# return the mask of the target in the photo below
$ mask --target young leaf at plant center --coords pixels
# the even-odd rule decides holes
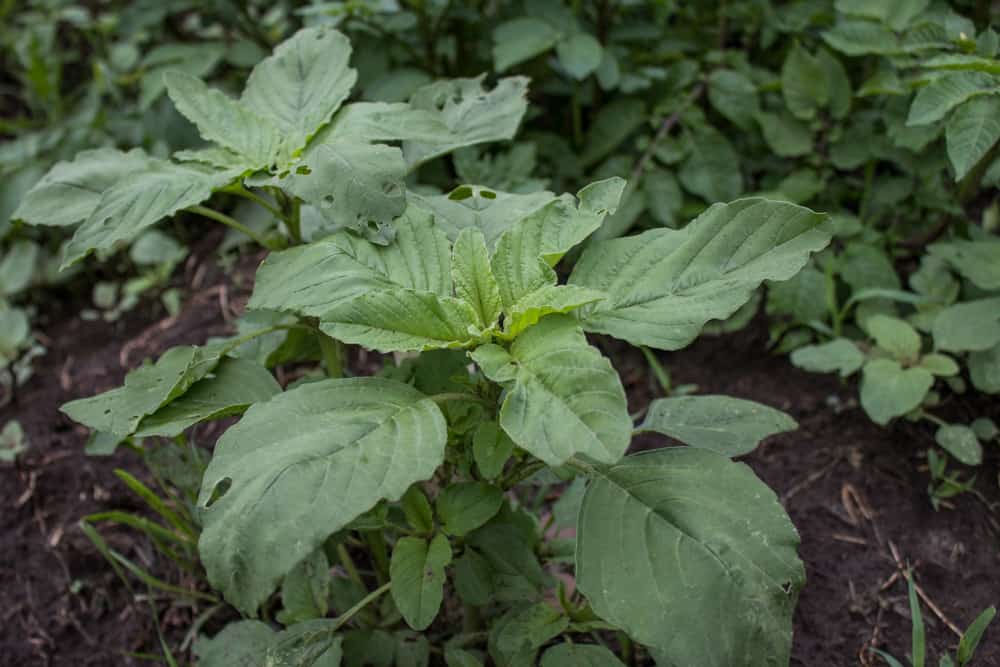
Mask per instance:
[[[593,644],[582,644],[562,643],[547,649],[541,657],[540,667],[625,667],[622,662],[604,646]]]
[[[734,457],[749,453],[764,439],[774,434],[795,430],[798,426],[797,422],[786,414],[773,408],[751,401],[724,396],[682,396],[654,400],[650,405],[645,419],[635,432],[657,432],[673,438],[693,447],[707,449],[726,456]]]
[[[462,536],[486,523],[499,511],[503,501],[503,495],[500,488],[483,482],[467,482],[452,484],[441,491],[436,500],[437,513],[442,523],[442,530],[450,535]]]
[[[604,291],[606,298],[577,312],[585,331],[615,336],[634,344],[672,350],[687,346],[710,319],[725,319],[745,303],[764,280],[784,280],[793,276],[807,263],[810,254],[827,246],[830,236],[822,226],[827,217],[793,204],[757,199],[743,199],[727,204],[716,204],[681,230],[654,230],[630,237],[598,242],[587,248],[572,272],[569,283]]]
[[[394,545],[390,567],[391,592],[398,608],[410,627],[418,631],[430,626],[437,614],[442,601],[445,576],[444,568],[451,562],[452,554],[448,539],[443,535],[437,535],[429,543],[421,538],[403,537]]]
[[[577,583],[599,616],[625,630],[634,639],[658,650],[673,664],[713,667],[783,665],[788,662],[792,637],[791,615],[806,573],[795,552],[800,538],[773,493],[746,466],[704,449],[670,448],[627,457],[615,466],[597,469],[585,495],[580,514],[577,545]],[[710,614],[715,620],[709,633],[700,624]],[[715,609],[728,609],[724,615],[713,613]]]
[[[490,267],[488,252],[482,232],[467,227],[457,236],[452,251],[452,276],[457,296],[473,307],[478,317],[478,326],[485,329],[497,322],[502,310],[502,305],[498,287]]]
[[[514,443],[495,421],[484,421],[477,428],[473,436],[473,453],[475,461],[481,475],[488,479],[494,479],[502,473],[504,466],[513,452]]]
[[[921,340],[919,333],[908,323],[900,319],[883,315],[876,315],[865,321],[865,326],[869,333],[875,340],[877,345],[900,361],[908,362],[920,358]]]
[[[493,344],[480,347],[470,354],[488,377],[505,385],[508,391],[500,411],[500,425],[517,445],[553,466],[560,465],[575,454],[582,454],[597,461],[612,463],[622,456],[629,443],[631,428],[624,392],[618,376],[606,358],[588,344],[579,324],[564,315],[551,315],[525,331],[511,345],[509,352]],[[559,424],[558,430],[550,427],[555,423]]]
[[[205,525],[198,547],[210,581],[241,611],[252,615],[282,577],[330,535],[383,500],[396,500],[414,483],[429,478],[443,461],[446,432],[445,420],[434,402],[408,385],[376,378],[349,378],[303,384],[249,409],[242,420],[224,434],[206,471],[199,499]]]
[[[861,405],[873,421],[882,425],[886,424],[893,418],[904,415],[920,406],[934,382],[934,375],[929,371],[920,367],[903,368],[898,361],[890,359],[875,359],[864,364],[860,395]]]

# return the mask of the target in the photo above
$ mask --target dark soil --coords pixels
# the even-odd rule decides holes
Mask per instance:
[[[746,461],[778,493],[800,532],[808,577],[795,620],[794,664],[812,667],[875,664],[866,648],[877,645],[901,657],[909,651],[910,617],[898,563],[913,565],[921,589],[949,622],[964,629],[983,608],[1000,601],[997,459],[995,452],[978,472],[981,498],[968,494],[954,500],[953,507],[935,513],[928,500],[921,454],[933,442],[930,431],[906,424],[886,430],[873,425],[856,406],[856,389],[830,377],[803,373],[765,350],[766,330],[759,320],[743,333],[701,340],[686,351],[661,356],[677,383],[695,383],[703,393],[723,393],[759,401],[787,411],[802,424],[799,431],[770,439]],[[134,600],[76,525],[81,516],[103,508],[139,509],[139,505],[112,473],[117,466],[143,477],[142,465],[134,455],[123,451],[110,458],[89,458],[82,453],[87,434],[57,411],[62,402],[117,386],[128,368],[176,344],[195,343],[227,332],[247,293],[256,258],[247,258],[228,276],[215,267],[210,249],[195,255],[176,282],[193,286],[181,315],[172,319],[149,302],[116,323],[84,322],[75,313],[87,304],[68,298],[50,308],[39,325],[48,340],[48,354],[36,363],[37,372],[12,403],[0,410],[0,424],[19,418],[30,441],[30,452],[14,465],[0,463],[0,665],[6,667],[51,666],[84,667],[143,664],[129,652],[157,652],[157,637],[147,601]],[[639,353],[611,341],[602,341],[622,373],[635,410],[658,394]],[[152,549],[129,530],[102,527],[102,533],[113,547],[169,579],[170,568],[151,560]],[[933,665],[940,652],[958,644],[956,635],[924,604]],[[987,414],[1000,421],[999,403],[955,401],[947,409],[966,419]],[[170,637],[181,637],[190,618],[162,599],[159,619]],[[987,632],[974,665],[1000,665],[1000,624]],[[643,439],[636,447],[658,446],[666,441]]]

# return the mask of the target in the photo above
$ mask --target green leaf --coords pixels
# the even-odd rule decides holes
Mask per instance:
[[[724,69],[716,69],[708,76],[708,98],[713,108],[743,130],[752,130],[755,114],[761,109],[757,93],[757,87],[752,80],[743,74],[734,70]]]
[[[826,300],[827,279],[823,272],[812,266],[808,266],[789,280],[768,285],[767,298],[767,311],[772,314],[789,315],[795,323],[808,323],[812,321],[823,321],[830,315]]]
[[[583,306],[601,300],[604,296],[603,292],[571,285],[555,285],[547,284],[540,287],[522,296],[508,308],[501,338],[507,340],[514,339],[527,328],[535,324],[545,315],[570,312]]]
[[[12,215],[12,219],[22,219],[33,225],[68,226],[87,219],[99,205],[103,193],[120,180],[131,174],[146,168],[151,159],[140,148],[125,152],[107,148],[81,151],[70,161],[58,162],[27,192]]]
[[[288,625],[326,616],[328,609],[328,600],[330,596],[330,566],[324,551],[320,547],[292,569],[282,583],[281,595],[283,608],[276,618],[284,625]]]
[[[561,36],[558,30],[549,23],[540,19],[526,16],[504,22],[497,26],[492,33],[493,42],[492,53],[494,70],[499,73],[504,71],[515,65],[526,61],[551,49],[557,43]]]
[[[1000,297],[995,297],[956,304],[942,310],[934,320],[932,330],[935,346],[939,350],[955,352],[968,351],[985,351],[1000,343]]]
[[[473,453],[475,461],[481,475],[488,479],[494,479],[502,473],[505,464],[512,454],[514,445],[509,436],[493,421],[484,421],[479,424],[473,436]]]
[[[958,364],[949,356],[942,354],[932,353],[922,357],[919,366],[938,376],[950,377],[957,375],[960,371]]]
[[[571,77],[577,80],[583,80],[597,69],[603,58],[603,48],[601,44],[594,36],[584,32],[577,32],[558,42],[556,49],[557,56],[561,65]]]
[[[654,230],[630,237],[598,242],[587,248],[573,271],[569,282],[605,292],[607,298],[577,311],[584,330],[616,336],[636,345],[646,345],[669,350],[682,348],[693,340],[709,320],[727,318],[739,309],[765,280],[788,280],[804,267],[810,255],[828,245],[830,235],[821,225],[827,217],[796,205],[753,198],[713,206],[681,230]]]
[[[258,115],[268,119],[280,132],[285,153],[289,157],[303,148],[312,136],[328,123],[336,111],[349,95],[357,77],[356,71],[348,66],[352,49],[349,40],[339,32],[325,27],[304,28],[275,48],[273,54],[256,65],[248,78],[241,101]]]
[[[505,504],[499,513],[484,526],[466,536],[466,544],[480,554],[492,571],[489,580],[480,583],[493,583],[492,598],[501,602],[536,600],[546,581],[546,575],[538,561],[536,550],[539,544],[535,523],[526,512],[512,510]]]
[[[264,118],[256,114],[239,101],[232,99],[217,89],[210,89],[201,79],[180,71],[170,71],[164,76],[168,93],[178,111],[197,127],[202,138],[219,145],[241,156],[244,160],[243,169],[254,170],[270,166],[277,158],[281,137],[277,128]]]
[[[252,404],[264,402],[281,391],[281,387],[267,370],[259,364],[251,360],[225,358],[221,361],[213,374],[195,383],[180,397],[142,419],[134,433],[139,437],[157,436],[175,437],[191,426],[201,422],[241,413]]]
[[[1000,91],[994,78],[981,72],[955,72],[942,75],[918,90],[911,105],[906,122],[908,126],[925,125],[939,121],[955,108],[969,100],[981,95],[994,94]]]
[[[0,298],[15,295],[28,287],[34,277],[40,254],[40,246],[33,241],[26,239],[20,239],[10,244],[0,263]]]
[[[726,396],[682,396],[655,400],[650,405],[643,423],[637,428],[636,432],[656,432],[666,435],[692,447],[707,449],[726,456],[740,456],[750,452],[764,439],[774,434],[795,430],[798,426],[796,421],[783,412],[755,402]]]
[[[475,606],[485,606],[491,601],[494,587],[493,574],[493,569],[488,561],[473,549],[467,548],[461,557],[456,560],[453,570],[453,582],[456,592],[463,603]]]
[[[437,513],[442,523],[442,530],[450,535],[462,536],[480,527],[497,514],[503,502],[503,495],[500,488],[483,482],[455,483],[445,488],[436,499]]]
[[[829,100],[825,69],[818,59],[796,43],[789,52],[784,62],[781,73],[782,92],[787,108],[795,117],[805,120],[809,120],[815,117],[818,110],[826,106]]]
[[[433,401],[406,384],[375,378],[331,379],[304,384],[250,408],[241,421],[222,436],[204,476],[199,501],[205,526],[198,547],[210,582],[244,613],[252,615],[273,590],[279,580],[329,536],[385,499],[396,501],[412,484],[430,478],[443,459],[446,436],[446,421]]]
[[[413,485],[402,497],[400,502],[402,510],[408,522],[415,530],[423,532],[431,532],[434,526],[433,510],[425,494],[419,485]]]
[[[15,461],[17,457],[27,450],[28,444],[20,422],[16,420],[9,420],[0,431],[0,461],[9,462]]]
[[[459,234],[452,250],[452,277],[457,296],[471,306],[477,315],[479,328],[491,327],[499,318],[502,308],[499,290],[490,266],[490,259],[483,234],[474,228],[466,228]]]
[[[780,114],[758,112],[755,116],[767,144],[776,155],[783,157],[798,157],[811,153],[813,146],[813,139],[812,134],[807,125],[784,113]]]
[[[531,606],[513,609],[493,624],[489,636],[489,652],[498,667],[529,667],[535,664],[536,651],[550,640],[563,632],[569,624],[569,619],[547,604],[540,602]]]
[[[194,645],[194,652],[197,657],[199,667],[263,667],[265,653],[274,640],[275,632],[265,623],[253,620],[243,620],[227,624],[218,634],[211,638],[199,636]]]
[[[945,450],[963,464],[972,466],[981,465],[983,455],[982,448],[974,431],[967,426],[946,424],[939,427],[935,434],[935,440]]]
[[[830,29],[823,32],[822,37],[827,44],[836,50],[849,56],[859,56],[871,54],[891,55],[900,53],[902,49],[899,38],[887,27],[871,21],[847,19],[839,21]]]
[[[471,652],[448,645],[445,646],[445,659],[447,667],[483,667],[483,663]]]
[[[704,127],[693,135],[693,150],[679,170],[678,177],[685,189],[708,202],[727,201],[737,198],[743,192],[743,183],[739,156],[725,135],[710,127]]]
[[[580,644],[562,643],[547,649],[543,655],[540,663],[541,667],[624,667],[624,664],[605,647],[593,644]]]
[[[807,371],[822,373],[838,372],[841,377],[847,377],[860,369],[866,359],[863,353],[851,340],[843,338],[837,338],[824,344],[807,346],[794,351],[791,355],[791,362],[797,367]]]
[[[788,664],[792,635],[792,612],[806,573],[797,556],[798,534],[772,491],[746,466],[702,449],[670,448],[627,457],[620,464],[598,470],[585,494],[579,521],[577,544],[577,584],[599,616],[627,631],[634,639],[658,650],[671,664],[728,667]],[[713,618],[711,628],[704,625],[705,618]]]
[[[983,290],[1000,290],[1000,240],[979,239],[974,241],[960,240],[931,244],[928,248],[931,255],[942,258],[956,271]]]
[[[144,169],[126,175],[102,193],[99,203],[64,247],[61,268],[65,269],[93,251],[110,249],[118,242],[131,240],[146,228],[184,208],[199,204],[210,197],[213,191],[231,182],[236,174],[230,171],[214,172],[187,165],[179,165],[149,158]]]
[[[969,355],[968,364],[971,379],[974,386],[981,391],[993,394],[1000,393],[1000,341],[992,347],[986,350],[973,352]]]
[[[921,336],[908,322],[897,318],[879,314],[871,317],[865,323],[865,327],[878,346],[900,361],[911,361],[919,358],[921,347]]]
[[[374,292],[405,288],[449,298],[452,294],[451,253],[447,239],[427,212],[411,207],[395,221],[396,241],[386,246],[375,244],[343,232],[324,240],[269,255],[258,269],[255,288],[248,305],[250,309],[285,311],[308,316],[321,317],[332,309],[353,299]]]
[[[602,106],[593,119],[588,130],[583,150],[579,156],[580,166],[585,168],[595,164],[613,152],[631,135],[649,121],[645,104],[640,98],[616,97],[607,104]]]
[[[897,361],[889,359],[875,359],[864,364],[860,393],[861,405],[872,420],[881,425],[886,425],[892,419],[906,414],[920,406],[934,382],[934,377],[930,371],[917,367],[904,369]]]
[[[965,103],[957,109],[948,122],[945,131],[947,153],[955,172],[955,179],[960,180],[988,153],[1000,137],[1000,99],[996,96],[976,98]]]
[[[819,49],[816,56],[825,73],[825,84],[829,98],[828,106],[831,116],[836,119],[843,119],[849,114],[852,100],[852,90],[850,80],[844,66],[839,59],[826,49]]]
[[[560,198],[550,192],[544,191],[526,194],[507,193],[479,186],[463,185],[446,195],[422,195],[418,193],[408,193],[408,204],[434,214],[436,225],[441,228],[449,239],[455,242],[463,230],[472,228],[481,232],[484,236],[487,247],[492,253],[501,235],[535,212]]]
[[[551,315],[527,330],[512,343],[509,353],[495,345],[482,346],[471,355],[491,380],[505,384],[508,391],[500,412],[500,424],[516,444],[552,466],[560,465],[575,454],[582,454],[600,462],[613,463],[620,458],[629,444],[631,428],[624,391],[617,374],[607,359],[588,343],[578,324],[566,316]],[[496,359],[487,359],[491,354],[495,357],[506,357],[506,365],[499,366]]]
[[[445,573],[444,568],[451,562],[452,554],[448,538],[443,535],[436,535],[430,543],[420,538],[404,537],[397,542],[393,550],[390,566],[391,592],[398,608],[409,626],[415,630],[424,630],[434,621],[442,602]]]
[[[987,628],[992,622],[997,613],[996,607],[989,607],[980,614],[969,627],[963,635],[960,640],[957,656],[959,667],[962,667],[970,662]]]
[[[210,345],[203,348],[184,346],[169,349],[153,364],[147,362],[127,374],[122,386],[92,397],[72,401],[63,405],[60,410],[71,418],[93,430],[111,434],[121,439],[134,434],[144,417],[152,414],[186,392],[194,384],[209,374],[219,363],[226,347],[220,345]]]
[[[528,79],[524,77],[509,77],[500,79],[493,91],[483,89],[485,74],[478,77],[438,81],[418,89],[409,101],[413,108],[434,112],[448,129],[448,134],[435,142],[404,142],[403,151],[407,164],[411,170],[416,166],[458,148],[488,142],[508,140],[513,137],[527,108],[526,96]]]
[[[383,352],[404,351],[420,351],[466,347],[473,344],[479,336],[476,332],[477,316],[472,306],[465,301],[451,297],[442,297],[433,293],[401,288],[377,291],[359,295],[335,307],[323,315],[320,329],[332,338]]]

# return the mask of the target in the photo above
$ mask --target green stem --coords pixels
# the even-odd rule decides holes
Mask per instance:
[[[321,331],[317,331],[317,335],[328,377],[333,378],[340,378],[344,376],[343,357],[343,346],[341,342],[329,336]]]
[[[380,584],[385,583],[389,578],[389,562],[386,544],[382,530],[375,530],[365,532],[365,537],[372,555],[375,566],[376,575]]]
[[[669,372],[664,369],[655,355],[647,346],[641,346],[640,348],[648,364],[651,368],[664,394],[669,396],[672,390],[672,384]]]
[[[364,582],[359,573],[353,560],[347,550],[343,543],[337,545],[337,554],[350,579],[364,589]]]
[[[290,206],[289,216],[285,219],[285,223],[293,243],[297,245],[302,243],[300,209],[301,211],[301,201],[296,197],[291,199]]]
[[[259,205],[267,210],[278,219],[285,220],[285,216],[280,210],[265,199],[249,190],[239,183],[235,185],[225,188],[223,192],[245,198]]]
[[[280,249],[277,244],[260,236],[256,232],[229,216],[203,206],[195,205],[183,210],[197,214],[221,223],[247,236],[263,247],[272,250]]]
[[[370,593],[351,608],[336,618],[334,623],[329,632],[335,632],[338,630],[366,607],[384,594],[389,591],[390,584],[386,583]]]

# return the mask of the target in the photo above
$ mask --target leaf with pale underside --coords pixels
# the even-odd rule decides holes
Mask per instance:
[[[210,582],[242,612],[252,615],[290,570],[332,534],[385,499],[396,500],[413,484],[430,478],[443,460],[447,431],[444,419],[434,401],[407,385],[383,378],[331,379],[302,385],[249,409],[241,421],[223,435],[205,474],[199,499],[204,525],[198,548]]]
[[[671,664],[711,667],[783,667],[788,664],[792,635],[792,616],[798,592],[805,580],[804,568],[797,556],[798,534],[773,492],[744,465],[704,449],[670,448],[627,457],[617,465],[597,469],[586,491],[580,511],[576,553],[578,586],[600,617],[624,629],[634,639],[653,648]]]
[[[625,238],[598,242],[587,248],[570,277],[570,283],[605,292],[606,298],[576,312],[585,330],[611,335],[635,344],[671,350],[683,347],[692,341],[709,320],[727,318],[739,309],[765,280],[788,280],[805,266],[811,254],[825,248],[831,236],[822,224],[827,217],[795,204],[751,198],[713,206],[680,231],[660,229]]]
[[[710,450],[723,455],[733,457],[749,453],[764,439],[773,435],[794,430],[798,427],[796,421],[783,412],[757,402],[726,396],[682,396],[655,400],[650,405],[643,423],[637,428],[636,432],[657,432],[673,438],[690,446]]]
[[[505,386],[507,393],[500,411],[500,425],[518,446],[553,466],[562,464],[573,455],[581,454],[597,461],[612,463],[620,458],[629,444],[632,425],[620,379],[608,360],[590,345],[576,322],[565,315],[550,315],[525,331],[511,345],[509,351],[495,344],[483,345],[471,354],[487,376]]]

